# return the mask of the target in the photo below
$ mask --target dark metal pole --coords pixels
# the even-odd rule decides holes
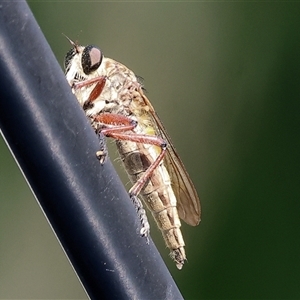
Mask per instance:
[[[140,224],[133,207],[123,186],[117,176],[109,160],[102,167],[95,155],[99,147],[99,142],[83,112],[72,93],[52,52],[25,1],[0,1],[0,69],[1,73],[0,106],[0,126],[4,137],[70,260],[90,298],[99,299],[183,299],[153,243],[146,245],[146,240],[139,235]]]

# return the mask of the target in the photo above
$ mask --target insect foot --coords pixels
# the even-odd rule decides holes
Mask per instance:
[[[148,245],[149,243],[149,239],[148,239],[150,232],[150,227],[146,213],[143,207],[142,203],[138,197],[134,195],[130,195],[130,197],[136,210],[138,216],[140,220],[142,227],[140,231],[141,236],[146,237],[147,241]]]
[[[106,144],[105,137],[101,131],[99,131],[97,135],[98,135],[99,141],[100,150],[96,152],[96,155],[101,164],[105,164],[104,163],[107,157],[107,149]]]

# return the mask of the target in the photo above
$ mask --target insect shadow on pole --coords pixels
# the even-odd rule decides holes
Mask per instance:
[[[95,155],[99,148],[99,141],[69,87],[62,71],[25,1],[11,2],[2,1],[0,9],[0,68],[2,72],[0,96],[0,124],[2,133],[19,166],[52,227],[86,291],[91,299],[107,298],[130,299],[183,299],[159,254],[152,242],[148,245],[137,229],[139,225],[139,221],[123,185],[108,159],[102,166]]]

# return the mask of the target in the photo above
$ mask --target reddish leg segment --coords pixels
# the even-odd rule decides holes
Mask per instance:
[[[102,76],[100,76],[92,79],[88,79],[83,81],[74,83],[72,88],[76,90],[96,83],[96,85],[89,96],[89,98],[85,101],[87,102],[91,102],[95,100],[99,97],[105,86],[106,81],[106,77]]]
[[[137,134],[133,133],[128,133],[128,131],[132,130],[136,127],[137,123],[125,116],[116,114],[111,114],[106,113],[95,116],[95,120],[107,126],[101,129],[101,133],[108,137],[116,139],[140,143],[145,144],[149,144],[161,147],[161,151],[156,159],[149,167],[146,171],[141,178],[139,178],[129,191],[130,196],[137,196],[140,192],[144,185],[151,176],[154,170],[156,169],[163,159],[167,148],[167,145],[165,141],[159,137],[150,135]]]

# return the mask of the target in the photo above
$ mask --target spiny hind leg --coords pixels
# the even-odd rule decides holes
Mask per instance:
[[[141,235],[146,237],[148,243],[148,238],[150,231],[150,227],[145,211],[141,202],[137,196],[147,181],[151,176],[153,172],[158,166],[161,162],[164,156],[166,149],[167,145],[165,141],[159,137],[155,136],[141,134],[137,134],[130,131],[136,128],[137,122],[125,116],[117,114],[109,113],[105,113],[94,116],[94,123],[102,124],[100,131],[105,136],[113,138],[117,140],[122,140],[135,142],[139,143],[156,145],[161,147],[161,152],[155,161],[151,164],[147,170],[143,175],[133,186],[129,191],[129,195],[133,203],[138,215],[142,225],[140,232]],[[100,152],[101,157],[102,152]]]
[[[142,203],[139,198],[135,195],[129,195],[132,202],[137,213],[137,215],[141,223],[140,235],[146,238],[147,243],[149,244],[150,226],[145,210]],[[104,163],[107,157],[107,147],[105,141],[105,137],[101,131],[98,134],[99,140],[100,150],[96,152],[96,155],[102,165]]]

